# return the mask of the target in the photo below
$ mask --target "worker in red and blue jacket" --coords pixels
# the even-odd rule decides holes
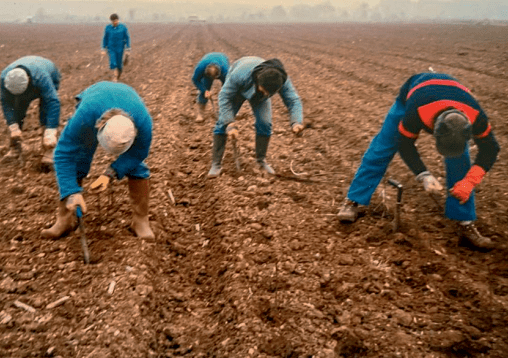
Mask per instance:
[[[487,116],[471,93],[469,89],[447,74],[431,73],[422,73],[410,77],[401,88],[399,94],[387,115],[380,131],[372,141],[364,156],[349,189],[347,196],[338,214],[339,220],[343,222],[354,222],[358,215],[358,205],[368,205],[374,192],[384,175],[390,162],[397,152],[423,185],[425,190],[434,195],[442,190],[441,184],[426,168],[415,146],[415,142],[421,130],[434,135],[438,152],[444,156],[446,171],[446,182],[448,189],[445,212],[445,217],[459,222],[459,233],[477,248],[489,248],[493,246],[492,241],[479,233],[473,223],[476,218],[474,195],[474,189],[496,161],[500,149]],[[478,153],[472,166],[468,148],[468,139],[473,139],[478,149]]]
[[[199,91],[197,99],[198,109],[196,120],[196,122],[202,122],[204,119],[204,112],[208,101],[211,97],[211,94],[210,90],[215,79],[219,79],[223,85],[224,84],[229,68],[229,59],[225,54],[217,52],[214,52],[204,55],[195,67],[192,79],[193,83]]]
[[[119,16],[115,14],[110,15],[111,24],[106,25],[104,32],[102,43],[102,55],[105,55],[107,50],[109,57],[110,68],[114,71],[113,81],[115,82],[119,80],[123,70],[123,65],[124,49],[126,52],[126,57],[128,57],[131,51],[130,36],[127,27],[119,22]]]

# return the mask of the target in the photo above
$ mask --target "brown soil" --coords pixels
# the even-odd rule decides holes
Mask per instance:
[[[508,131],[505,122],[508,111],[506,66],[508,27],[461,25],[235,25],[131,24],[133,54],[122,80],[134,87],[144,99],[154,119],[154,141],[148,163],[152,171],[151,222],[158,237],[153,241],[138,240],[129,229],[130,212],[125,181],[114,183],[113,198],[86,194],[89,211],[85,218],[86,233],[93,258],[92,265],[83,265],[78,231],[56,241],[42,240],[39,232],[54,223],[58,191],[53,173],[40,172],[40,131],[35,103],[30,109],[23,135],[27,160],[23,168],[14,163],[0,167],[0,357],[384,357],[508,357],[507,178]],[[395,188],[383,182],[357,224],[341,225],[335,216],[364,151],[379,128],[402,83],[412,74],[432,69],[454,75],[472,89],[489,116],[502,149],[499,160],[477,190],[478,228],[497,243],[498,249],[481,253],[463,244],[434,201],[428,197],[398,156],[390,166],[387,178],[397,179],[404,186],[400,232],[391,232],[396,194]],[[195,91],[190,80],[194,66],[204,53],[222,50],[233,60],[246,55],[281,58],[303,101],[306,129],[302,137],[296,138],[290,133],[287,111],[279,98],[274,99],[274,130],[268,158],[279,175],[267,178],[255,167],[253,119],[247,104],[239,113],[239,147],[244,171],[236,172],[231,147],[227,147],[222,177],[207,180],[214,116],[210,105],[206,123],[195,124]],[[105,60],[100,64],[99,50],[103,27],[83,25],[4,25],[0,26],[0,69],[23,55],[37,54],[54,60],[62,72],[62,127],[73,112],[75,95],[93,83],[111,78]],[[445,170],[429,135],[422,135],[418,147],[429,169],[442,180]],[[108,166],[108,159],[99,150],[85,188]],[[31,306],[35,313],[16,306],[16,300]],[[55,307],[47,306],[67,295],[69,299]],[[116,284],[112,293],[107,293],[112,281]],[[220,87],[213,86],[214,99]]]

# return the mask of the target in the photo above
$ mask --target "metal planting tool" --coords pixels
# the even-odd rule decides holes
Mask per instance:
[[[78,206],[76,210],[76,214],[78,221],[79,228],[81,236],[81,243],[83,254],[85,264],[89,264],[90,262],[90,256],[89,252],[88,247],[85,230],[83,222],[83,214],[81,208]]]
[[[388,179],[388,183],[393,186],[397,189],[397,199],[396,206],[395,215],[393,223],[393,228],[394,232],[398,231],[400,224],[400,209],[402,197],[403,190],[403,186],[397,181],[392,179]]]

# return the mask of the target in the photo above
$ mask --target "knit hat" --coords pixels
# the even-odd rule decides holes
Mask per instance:
[[[103,127],[99,129],[97,136],[98,141],[100,144],[106,151],[115,156],[119,156],[131,147],[137,134],[137,131],[132,120],[129,118],[122,115],[115,115],[108,120]]]
[[[4,80],[4,83],[7,90],[14,95],[19,95],[23,93],[27,89],[29,81],[29,77],[25,70],[21,68],[14,68],[8,72]]]
[[[449,109],[441,113],[436,119],[434,126],[434,136],[436,139],[436,147],[439,153],[446,157],[457,157],[463,154],[468,140],[472,137],[472,128],[469,119],[461,112],[455,109]]]

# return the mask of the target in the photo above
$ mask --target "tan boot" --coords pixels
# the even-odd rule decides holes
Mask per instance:
[[[198,107],[197,116],[195,120],[195,121],[199,123],[204,121],[205,112],[206,104],[198,103]]]
[[[22,150],[21,139],[14,138],[10,138],[9,150],[8,151],[1,159],[1,163],[5,163],[12,162],[21,158],[22,154]]]
[[[43,155],[41,160],[41,164],[49,168],[53,168],[54,162],[53,158],[54,152],[54,148],[43,148]]]
[[[46,166],[52,168],[54,163],[53,159],[54,149],[57,143],[56,132],[57,134],[57,129],[45,129],[43,133],[42,140],[42,147],[43,155],[41,160],[41,164]]]
[[[58,206],[57,219],[55,223],[51,228],[42,230],[41,236],[46,239],[57,239],[73,231],[77,228],[77,220],[75,214],[66,208],[65,201],[60,201]]]
[[[114,69],[113,72],[112,82],[118,82],[119,78],[119,73],[118,69]]]
[[[150,191],[148,179],[133,179],[129,178],[128,183],[133,215],[131,226],[132,230],[136,233],[137,236],[143,239],[153,239],[156,237],[150,227],[148,215],[149,211],[149,193]]]

